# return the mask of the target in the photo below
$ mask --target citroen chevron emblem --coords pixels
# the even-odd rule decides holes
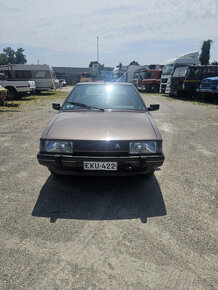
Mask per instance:
[[[120,145],[118,144],[116,144],[115,147],[115,149],[120,149]]]

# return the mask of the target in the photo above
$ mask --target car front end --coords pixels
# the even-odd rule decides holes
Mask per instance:
[[[49,140],[41,139],[40,151],[37,156],[39,163],[47,167],[52,172],[63,175],[103,175],[101,174],[122,175],[149,174],[162,165],[164,161],[164,156],[162,152],[162,140],[156,141],[132,141],[116,140],[110,141],[106,140],[98,141],[76,140],[73,141],[69,140]]]

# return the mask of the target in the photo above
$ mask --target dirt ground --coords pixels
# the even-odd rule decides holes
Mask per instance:
[[[130,178],[100,177],[66,177],[60,180],[55,180],[46,168],[39,165],[36,158],[39,148],[39,138],[44,128],[56,112],[50,107],[53,101],[61,102],[66,94],[63,89],[62,94],[40,97],[40,102],[32,100],[20,101],[20,106],[0,109],[0,289],[122,289],[218,289],[217,262],[218,247],[217,236],[217,197],[218,187],[217,183],[218,145],[218,108],[213,105],[201,105],[167,98],[160,95],[142,94],[147,104],[160,103],[160,110],[151,113],[161,132],[164,142],[165,164],[150,178],[134,177]]]

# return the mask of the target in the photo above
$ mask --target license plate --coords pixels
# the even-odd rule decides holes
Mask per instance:
[[[116,171],[117,169],[117,162],[93,162],[85,161],[84,160],[83,165],[84,170],[99,170],[112,171]]]

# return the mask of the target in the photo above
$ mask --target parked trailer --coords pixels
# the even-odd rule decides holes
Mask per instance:
[[[12,64],[8,65],[0,66],[0,71],[4,71],[7,75],[8,80],[20,81],[31,80],[35,82],[36,90],[36,92],[40,93],[40,91],[47,91],[53,89],[55,89],[55,75],[50,66],[48,65],[38,65],[18,64]]]

